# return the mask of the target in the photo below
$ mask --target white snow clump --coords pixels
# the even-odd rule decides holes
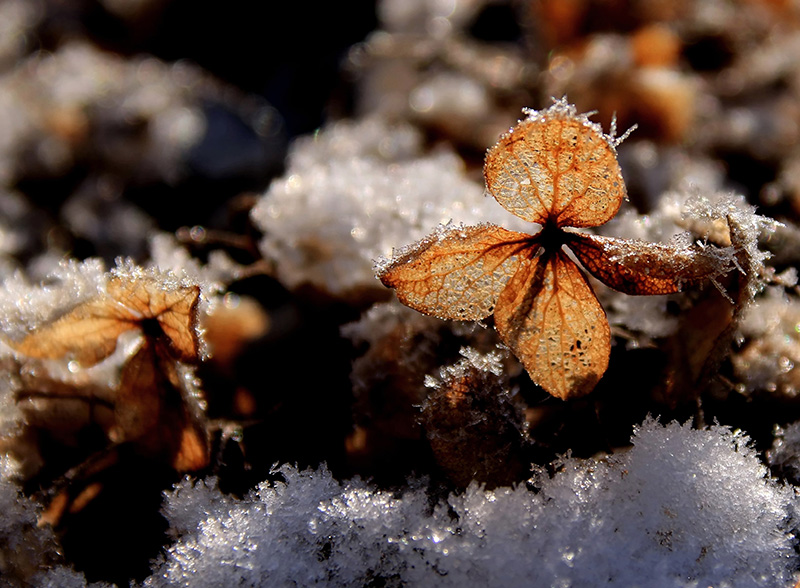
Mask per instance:
[[[392,249],[419,240],[440,224],[450,222],[473,224],[484,221],[493,222],[514,230],[530,226],[506,211],[491,198],[484,198],[483,187],[466,176],[463,163],[453,152],[442,150],[423,156],[420,135],[409,127],[392,127],[378,118],[357,123],[341,122],[310,137],[299,138],[291,147],[286,174],[274,182],[252,211],[253,221],[266,233],[259,246],[263,255],[275,263],[278,278],[291,289],[308,282],[338,297],[363,288],[382,288],[373,273],[372,262],[377,257],[391,255]]]
[[[636,430],[632,450],[604,459],[563,459],[552,478],[540,470],[531,481],[538,491],[523,486],[486,491],[474,483],[463,494],[450,496],[446,504],[432,506],[421,482],[402,494],[376,490],[360,480],[337,482],[326,469],[299,471],[289,465],[278,468],[286,483],[264,484],[242,501],[227,501],[212,484],[184,482],[167,498],[166,512],[177,538],[145,586],[292,585],[356,586],[373,585],[410,586],[709,586],[746,587],[787,585],[799,563],[789,519],[795,498],[791,490],[772,481],[744,436],[719,425],[703,431],[675,423],[664,426],[649,418]]]

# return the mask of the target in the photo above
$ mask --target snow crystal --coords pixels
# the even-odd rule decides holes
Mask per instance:
[[[376,118],[359,123],[339,123],[311,137],[298,139],[291,149],[288,173],[273,183],[252,211],[252,219],[266,233],[260,244],[262,255],[275,262],[278,279],[292,289],[308,282],[340,297],[360,288],[381,288],[372,271],[372,259],[391,255],[393,247],[421,239],[441,223],[491,221],[511,229],[523,227],[523,223],[490,199],[483,198],[483,187],[468,179],[461,160],[449,150],[422,156],[419,136],[408,127],[392,128]]]
[[[210,477],[203,480],[195,480],[187,475],[173,490],[169,495],[169,500],[164,507],[164,513],[171,523],[168,532],[176,539],[185,534],[196,531],[204,520],[213,516],[221,516],[229,512],[235,505],[237,501],[219,491],[216,478]],[[202,505],[202,509],[197,509],[198,505]]]
[[[57,560],[57,549],[54,535],[50,529],[39,529],[36,525],[38,505],[22,496],[20,487],[14,480],[18,476],[17,465],[12,459],[6,456],[0,456],[0,511],[3,515],[0,519],[0,583],[4,586],[13,586],[42,585],[35,582],[29,584],[33,576],[41,569]]]
[[[177,240],[171,233],[156,233],[150,237],[150,259],[149,266],[162,272],[166,271],[183,276],[200,286],[203,298],[209,298],[222,292],[227,285],[234,281],[241,266],[232,260],[225,252],[218,250],[213,251],[209,254],[207,263],[203,264],[196,258],[192,257],[186,248],[179,244]],[[203,307],[201,303],[201,312]]]
[[[390,302],[374,304],[358,321],[343,325],[340,330],[342,336],[349,339],[356,344],[367,343],[372,346],[378,343],[384,338],[392,334],[396,329],[401,328],[407,333],[431,331],[435,331],[438,326],[443,324],[442,320],[420,314],[394,299]]]
[[[773,471],[782,478],[795,485],[800,481],[800,462],[797,457],[800,453],[800,420],[783,427],[775,427],[775,437],[772,447],[767,453],[768,462]]]
[[[448,366],[442,369],[440,375],[443,380],[450,380],[463,377],[468,370],[472,369],[482,372],[494,374],[496,376],[501,376],[504,372],[502,361],[503,357],[503,352],[498,350],[483,354],[472,348],[464,347],[459,352],[465,359],[452,366]],[[440,386],[442,382],[436,382],[430,381],[427,385],[434,388]]]
[[[244,500],[228,503],[211,485],[183,483],[167,500],[166,512],[183,530],[145,586],[287,585],[500,586],[778,586],[788,584],[798,564],[788,517],[795,499],[791,491],[772,481],[744,436],[719,426],[700,431],[675,423],[664,426],[650,419],[635,431],[633,448],[607,459],[563,459],[552,477],[541,471],[532,479],[536,493],[523,486],[486,491],[477,484],[431,508],[427,494],[417,483],[401,495],[374,489],[359,480],[338,483],[326,469],[300,471],[285,465],[278,470],[286,482],[264,483]],[[196,510],[195,518],[186,513],[187,504]]]
[[[84,574],[75,571],[65,566],[59,566],[40,573],[33,577],[32,584],[39,588],[114,588],[115,585],[102,582],[87,582]]]
[[[104,287],[105,280],[104,276],[105,268],[103,262],[97,259],[90,259],[83,262],[72,260],[61,262],[44,284],[32,283],[29,277],[19,270],[4,280],[0,289],[0,330],[12,338],[23,335],[33,328],[55,318],[66,310],[101,293]]]
[[[747,393],[764,391],[795,398],[800,391],[800,361],[800,302],[795,298],[790,298],[784,293],[782,288],[770,287],[746,312],[740,325],[739,333],[743,340],[743,346],[735,352],[731,359],[737,380],[741,382],[741,391]]]

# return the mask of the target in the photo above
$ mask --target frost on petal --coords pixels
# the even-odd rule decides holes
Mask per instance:
[[[579,233],[569,233],[568,245],[588,271],[607,286],[630,295],[654,295],[678,292],[686,285],[697,283],[714,278],[731,270],[735,254],[733,248],[719,248],[714,246],[688,242],[676,239],[669,243],[653,243],[637,240],[629,240]]]
[[[730,242],[736,253],[736,262],[741,270],[738,275],[735,316],[731,319],[733,325],[738,324],[742,313],[752,302],[756,296],[764,287],[765,277],[768,273],[765,262],[772,255],[760,247],[762,239],[772,234],[780,224],[775,220],[756,214],[754,207],[746,203],[742,196],[728,195],[719,195],[712,201],[706,198],[696,196],[687,200],[686,217],[691,220],[705,222],[723,219],[727,225]]]
[[[484,173],[488,191],[506,209],[527,221],[543,224],[547,221],[554,222],[559,226],[588,227],[602,225],[615,215],[626,195],[626,189],[616,157],[614,145],[598,126],[579,115],[563,101],[559,101],[552,108],[539,112],[533,111],[487,152]]]
[[[135,281],[115,277],[110,280],[107,289],[109,296],[114,300],[125,306],[129,313],[140,323],[152,319],[156,320],[161,330],[168,339],[177,359],[184,361],[197,361],[199,354],[199,345],[197,331],[197,307],[200,291],[198,286],[176,285],[172,287],[167,286],[154,279],[146,279]]]
[[[165,336],[175,359],[191,363],[204,358],[206,350],[200,336],[200,329],[198,323],[198,307],[201,296],[201,288],[194,279],[156,268],[144,269],[135,265],[128,260],[118,260],[118,265],[111,272],[107,287],[107,293],[110,298],[126,307],[146,336]]]
[[[495,325],[502,339],[522,362],[533,380],[552,395],[564,399],[585,395],[593,389],[607,368],[610,354],[610,331],[604,311],[580,269],[562,250],[543,255],[522,267],[500,296],[495,313]]]
[[[421,312],[445,319],[474,320],[485,318],[493,312],[497,299],[522,262],[522,251],[531,247],[531,236],[507,230],[491,224],[483,224],[473,227],[458,227],[446,228],[400,252],[395,258],[378,268],[379,277],[385,285],[396,289],[398,298],[405,304]]]
[[[58,359],[68,356],[85,367],[92,366],[110,355],[116,348],[118,336],[127,331],[139,328],[146,331],[157,325],[169,341],[177,359],[194,362],[200,355],[197,328],[198,287],[173,284],[154,275],[138,271],[133,274],[116,272],[107,280],[105,293],[80,304],[56,320],[37,329],[18,343],[8,342],[17,352],[32,358]]]
[[[530,476],[531,455],[527,450],[526,423],[521,404],[516,401],[503,370],[503,356],[496,350],[484,355],[471,347],[461,348],[462,361],[440,370],[440,380],[429,377],[426,384],[430,388],[428,396],[422,404],[420,416],[431,451],[438,466],[457,487],[466,488],[474,479],[490,488],[513,485]]]

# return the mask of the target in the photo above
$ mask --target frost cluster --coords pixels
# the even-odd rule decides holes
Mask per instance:
[[[521,228],[522,223],[491,199],[484,198],[482,186],[467,177],[462,161],[451,151],[423,152],[419,135],[408,127],[394,128],[378,119],[368,119],[358,123],[340,123],[323,130],[317,135],[295,141],[290,152],[286,174],[274,182],[252,211],[252,219],[265,233],[260,245],[263,255],[275,263],[278,278],[291,289],[309,283],[339,297],[363,288],[382,288],[374,276],[372,263],[375,258],[391,255],[393,247],[419,240],[441,223],[454,222],[473,223],[490,221],[512,229]]]
[[[794,397],[800,393],[800,370],[795,366],[800,365],[800,333],[797,328],[800,323],[800,302],[795,298],[791,298],[784,293],[782,288],[771,287],[746,311],[739,330],[744,345],[732,355],[733,370],[741,384],[742,391],[748,393],[763,391]]]
[[[210,298],[219,293],[236,278],[241,267],[237,264],[224,252],[219,250],[210,252],[207,263],[203,263],[196,258],[191,256],[187,249],[178,243],[177,239],[170,233],[155,233],[149,238],[150,254],[150,260],[148,265],[153,271],[170,272],[174,274],[183,276],[200,285],[204,298]]]
[[[50,529],[37,529],[36,522],[39,506],[22,495],[20,486],[14,480],[19,475],[17,463],[6,455],[0,457],[0,508],[3,514],[0,518],[0,585],[7,586],[22,585],[47,566],[53,564],[57,559],[57,548],[54,535]]]
[[[367,310],[358,321],[346,324],[341,327],[341,335],[356,344],[367,343],[371,346],[378,344],[384,338],[390,335],[400,327],[407,333],[418,332],[433,332],[444,322],[440,320],[415,311],[393,299],[392,301],[384,303],[376,303]]]
[[[778,586],[788,584],[798,563],[789,519],[795,500],[792,491],[771,481],[745,437],[721,426],[702,431],[674,423],[664,426],[649,419],[635,432],[633,449],[607,459],[563,459],[553,476],[538,471],[528,486],[487,491],[476,484],[432,507],[425,489],[414,483],[401,494],[378,490],[358,480],[339,482],[325,469],[302,471],[283,465],[278,471],[286,482],[264,483],[243,501],[228,501],[209,483],[184,481],[167,499],[166,512],[178,537],[145,586],[291,585],[496,586]]]
[[[730,266],[730,250],[723,249],[732,246],[735,254],[747,268],[740,265],[738,271],[747,273],[748,282],[742,285],[742,305],[751,302],[762,286],[761,278],[765,272],[765,261],[769,256],[758,244],[775,229],[776,222],[755,213],[755,208],[747,203],[743,196],[713,189],[715,181],[706,170],[697,177],[693,175],[702,171],[702,166],[690,166],[678,172],[679,184],[692,186],[664,192],[648,214],[639,214],[631,207],[627,207],[616,217],[598,229],[601,234],[625,238],[659,242],[677,239],[699,242],[720,248],[720,264]],[[601,296],[611,324],[615,324],[656,337],[664,337],[674,333],[678,325],[678,319],[667,310],[667,303],[677,296],[654,296],[636,297],[600,290]],[[700,192],[693,181],[698,181],[709,190]]]
[[[101,260],[92,259],[82,262],[72,260],[61,262],[48,273],[43,284],[25,272],[18,271],[2,280],[2,289],[0,289],[0,328],[7,337],[18,338],[34,328],[57,317],[72,307],[102,293],[105,280],[105,266]]]

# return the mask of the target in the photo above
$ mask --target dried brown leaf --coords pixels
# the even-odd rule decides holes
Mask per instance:
[[[171,465],[178,471],[191,471],[201,469],[207,465],[209,460],[208,440],[204,423],[189,409],[192,401],[185,387],[185,379],[178,373],[175,361],[168,359],[158,343],[145,338],[139,350],[128,360],[123,369],[115,403],[115,426],[111,436],[116,442],[132,442],[140,452],[157,456],[166,456]]]
[[[135,328],[136,324],[130,320],[130,316],[125,308],[103,297],[85,302],[53,322],[31,333],[18,344],[11,341],[8,344],[18,352],[32,358],[53,359],[68,357],[75,360],[85,367],[92,366],[112,354],[116,347],[117,338],[125,331]]]
[[[199,342],[197,332],[198,315],[197,310],[200,292],[199,286],[181,286],[173,288],[165,288],[158,279],[146,278],[133,280],[120,276],[110,278],[107,288],[108,295],[115,301],[125,307],[133,321],[142,322],[149,319],[156,319],[161,330],[169,341],[176,358],[182,361],[195,362],[199,356]]]

